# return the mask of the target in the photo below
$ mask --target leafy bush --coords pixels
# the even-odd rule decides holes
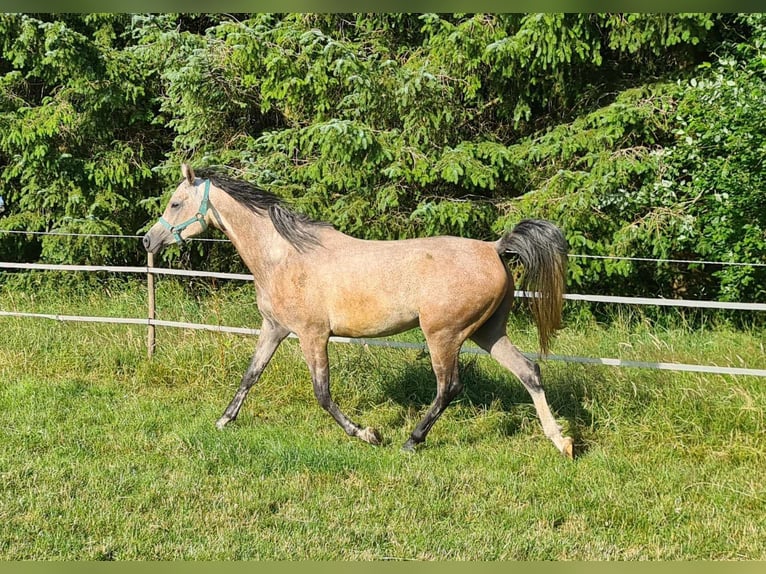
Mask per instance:
[[[763,183],[761,179],[764,23],[760,15],[662,14],[288,14],[282,15],[72,14],[51,16],[3,15],[0,19],[0,188],[11,209],[0,220],[2,228],[133,234],[153,223],[177,178],[179,160],[224,167],[292,201],[297,208],[362,238],[397,238],[448,233],[490,239],[523,217],[547,217],[563,227],[574,253],[753,262],[764,257]],[[572,260],[570,283],[577,290],[673,296],[763,299],[763,267],[660,264],[589,258]],[[0,234],[0,255],[61,261],[132,262],[143,257],[134,245],[48,237],[40,244]],[[194,250],[168,253],[222,268],[240,265],[229,247],[195,244]]]
[[[53,230],[76,233],[134,234],[147,217],[139,203],[160,188],[151,168],[160,160],[168,139],[165,128],[153,122],[152,102],[157,90],[150,90],[152,72],[121,49],[130,17],[122,14],[78,14],[41,17],[16,14],[0,14],[0,49],[2,53],[0,84],[0,183],[10,211],[0,221],[3,228],[36,231]],[[46,237],[41,243],[42,257],[51,261],[78,261],[91,262],[126,261],[135,257],[122,242],[85,241]]]

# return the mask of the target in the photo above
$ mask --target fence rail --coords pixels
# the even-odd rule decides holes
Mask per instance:
[[[156,318],[154,279],[159,275],[182,276],[250,281],[254,278],[248,274],[222,273],[154,267],[153,256],[149,254],[146,266],[121,267],[117,266],[51,264],[0,262],[0,269],[87,272],[129,273],[146,275],[148,288],[147,317],[95,317],[0,310],[0,316],[44,319],[66,322],[84,322],[141,325],[148,326],[147,344],[148,354],[152,356],[156,344],[155,327],[181,328],[255,336],[261,334],[259,329],[162,320]],[[671,371],[766,377],[766,369],[723,366],[625,360],[617,358],[601,358],[555,355],[547,355],[547,360],[584,364],[591,364],[633,368],[645,368]],[[583,294],[566,294],[566,300],[638,305],[755,311],[766,311],[766,304],[755,303],[610,296]],[[378,347],[423,350],[427,349],[424,344],[378,339],[331,337],[334,343],[357,344]],[[482,349],[465,345],[461,352],[472,354],[486,354]],[[515,291],[518,297],[533,297],[534,293]],[[540,357],[536,354],[525,354],[534,360]]]
[[[253,276],[249,274],[214,272],[154,267],[149,265],[145,266],[127,266],[123,267],[113,266],[54,264],[20,263],[0,262],[0,269],[41,270],[64,271],[95,272],[126,273],[152,275],[168,275],[235,280],[253,281]],[[766,311],[766,303],[733,302],[698,300],[634,297],[582,294],[564,294],[565,300],[636,305],[697,308],[731,310],[758,311]],[[531,297],[533,293],[517,290],[514,294],[518,297]]]

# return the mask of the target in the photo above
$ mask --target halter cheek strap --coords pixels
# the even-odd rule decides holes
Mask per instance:
[[[208,227],[205,218],[209,208],[209,196],[210,180],[206,179],[202,200],[199,208],[195,216],[179,224],[173,225],[160,216],[159,222],[173,234],[174,239],[177,244],[180,244],[184,241],[180,234],[184,229],[197,222],[201,224],[203,233]]]

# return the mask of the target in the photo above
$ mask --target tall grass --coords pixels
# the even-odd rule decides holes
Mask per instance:
[[[147,360],[144,328],[0,318],[0,445],[0,559],[459,559],[766,559],[766,491],[763,462],[766,451],[766,386],[762,379],[589,366],[545,362],[542,367],[548,398],[561,423],[576,438],[579,456],[573,463],[561,457],[543,435],[530,400],[519,383],[485,357],[465,357],[461,366],[466,388],[431,431],[425,447],[412,457],[398,450],[432,399],[435,388],[428,357],[418,352],[332,345],[333,396],[352,418],[379,429],[387,441],[378,448],[348,438],[315,401],[297,342],[285,341],[234,424],[219,432],[213,424],[231,397],[253,349],[254,338],[160,328],[155,358]],[[680,318],[660,325],[632,314],[603,324],[579,318],[562,331],[552,350],[556,353],[765,367],[763,332],[713,324],[691,330]],[[160,281],[159,317],[257,327],[258,317],[250,290],[226,289],[201,295],[172,281]],[[104,292],[1,292],[0,307],[50,312],[142,316],[145,298],[140,286],[114,283]],[[523,350],[533,351],[537,334],[524,319],[515,320],[509,329]]]

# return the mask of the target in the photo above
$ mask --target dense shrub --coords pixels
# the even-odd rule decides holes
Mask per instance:
[[[395,238],[446,233],[491,239],[523,217],[547,217],[563,227],[574,253],[753,262],[765,259],[762,168],[764,19],[758,15],[666,14],[283,14],[230,15],[212,14],[100,14],[38,15],[0,15],[0,191],[10,207],[0,222],[5,229],[135,234],[153,222],[177,180],[179,160],[223,167],[287,198],[304,211],[354,235],[371,238]],[[752,299],[765,299],[763,268],[645,263],[611,259],[572,259],[570,282],[573,290]],[[0,257],[60,261],[133,262],[143,256],[131,242],[0,236]],[[196,244],[192,250],[171,251],[167,257],[190,257],[224,269],[239,266],[230,247]]]

